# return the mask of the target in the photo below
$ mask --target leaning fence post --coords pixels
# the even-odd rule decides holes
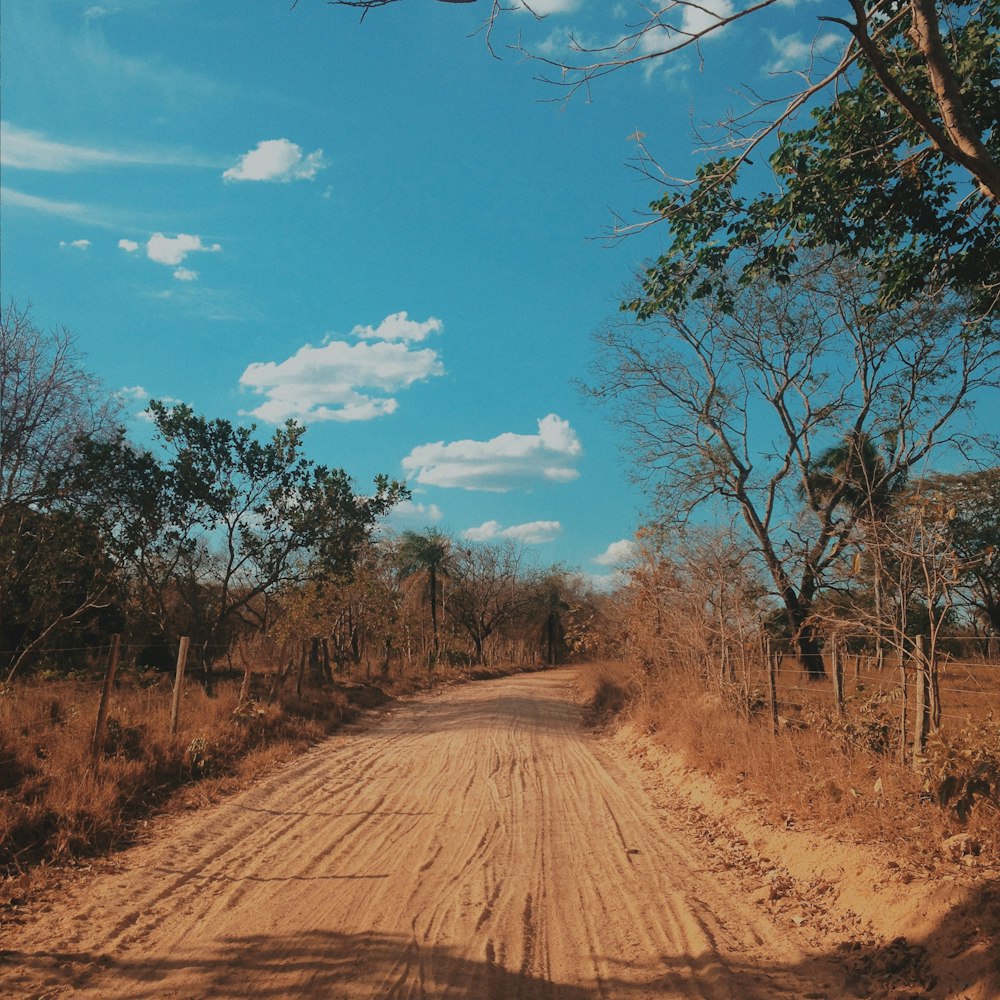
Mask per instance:
[[[112,686],[120,655],[120,634],[113,634],[111,643],[100,704],[99,706],[92,746],[92,758],[93,766],[96,770],[103,750],[108,710]]]
[[[901,765],[905,764],[908,733],[908,720],[907,716],[908,704],[908,680],[906,658],[904,649],[901,645],[899,656],[901,683],[900,735],[899,742],[899,761]]]
[[[769,694],[773,731],[776,735],[779,729],[779,720],[777,690],[777,656],[772,649],[771,641],[769,637],[765,639],[765,654],[768,677]]]
[[[171,715],[171,735],[177,734],[179,726],[180,702],[183,691],[185,670],[189,644],[189,636],[180,638],[180,643],[176,666],[175,682],[173,692]]]
[[[832,638],[831,661],[831,669],[833,680],[835,706],[838,718],[842,718],[844,710],[844,681],[843,662],[840,653],[838,636],[834,634]]]
[[[929,685],[929,673],[924,648],[924,636],[917,636],[914,640],[916,677],[916,702],[913,735],[913,770],[919,770],[929,726],[929,707],[928,703]]]

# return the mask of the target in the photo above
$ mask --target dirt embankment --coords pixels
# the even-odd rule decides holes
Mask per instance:
[[[449,689],[397,708],[376,725],[330,738],[250,789],[213,808],[169,820],[149,839],[0,928],[0,994],[39,997],[447,997],[571,1000],[650,997],[767,998],[866,996],[988,997],[1000,994],[1000,980],[986,968],[995,955],[983,899],[959,922],[929,916],[918,926],[899,899],[882,929],[871,925],[864,898],[880,913],[877,883],[866,898],[847,874],[854,857],[845,854],[839,881],[793,865],[804,845],[765,842],[749,816],[727,816],[725,804],[647,747],[637,754],[635,742],[598,740],[582,726],[570,671],[553,671]]]

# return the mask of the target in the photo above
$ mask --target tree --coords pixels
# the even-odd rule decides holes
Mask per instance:
[[[520,578],[520,551],[513,543],[495,545],[489,544],[457,550],[454,556],[451,575],[451,585],[445,601],[445,609],[454,622],[466,633],[473,643],[476,663],[484,663],[484,642],[528,605],[531,599],[530,590],[522,585]]]
[[[954,474],[939,474],[926,477],[921,486],[923,494],[935,500],[939,508],[945,512],[944,522],[948,540],[956,555],[956,563],[960,568],[962,587],[972,608],[994,635],[1000,635],[1000,467]]]
[[[406,495],[405,486],[378,476],[373,496],[355,495],[347,472],[318,465],[303,456],[302,445],[305,428],[292,421],[275,431],[270,440],[262,443],[254,436],[255,426],[237,427],[223,419],[207,420],[183,404],[168,408],[155,400],[149,405],[159,436],[168,455],[168,477],[177,508],[185,511],[184,522],[206,534],[214,557],[211,572],[218,591],[212,622],[216,629],[232,616],[249,616],[259,627],[265,624],[264,614],[255,601],[288,582],[312,575],[348,573],[358,551],[368,539],[378,517]]]
[[[9,652],[8,682],[29,656],[89,612],[109,604],[112,590],[109,565],[99,534],[79,513],[67,470],[80,460],[82,442],[101,440],[113,427],[117,409],[102,390],[99,381],[86,371],[71,334],[64,329],[44,330],[35,325],[28,310],[11,303],[0,314],[0,647]]]
[[[620,320],[603,333],[594,396],[618,404],[615,415],[630,437],[639,477],[650,486],[663,523],[683,524],[706,508],[742,519],[782,607],[788,631],[810,676],[823,676],[819,639],[810,615],[827,573],[854,532],[860,512],[874,498],[943,445],[961,443],[964,432],[956,420],[983,386],[997,386],[1000,347],[984,322],[958,335],[964,315],[956,302],[913,302],[884,313],[872,308],[878,291],[864,270],[825,255],[812,255],[798,265],[788,284],[777,288],[761,280],[743,286],[728,273],[709,276],[718,294],[692,299],[683,311],[666,310],[638,324]],[[879,442],[882,458],[863,481],[855,476],[817,476],[817,458],[845,440],[844,428],[855,442]]]
[[[881,301],[894,304],[923,289],[960,288],[976,293],[982,313],[992,307],[1000,290],[1000,235],[996,209],[1000,194],[1000,108],[995,98],[995,82],[1000,74],[1000,52],[995,41],[1000,25],[1000,7],[980,0],[828,0],[817,20],[845,31],[846,45],[838,59],[815,75],[811,68],[795,76],[802,83],[776,99],[763,100],[750,90],[750,111],[723,124],[717,148],[736,152],[706,162],[691,181],[674,180],[655,160],[642,168],[669,192],[653,204],[654,219],[666,219],[673,232],[672,249],[648,272],[642,308],[654,310],[668,301],[680,304],[694,275],[717,271],[731,258],[751,278],[764,270],[785,279],[801,248],[834,243],[879,274]],[[758,0],[736,10],[732,5],[672,0],[631,13],[620,7],[626,26],[606,43],[593,48],[573,38],[566,56],[514,46],[552,72],[543,78],[571,94],[627,67],[643,66],[700,45],[709,36],[779,4],[783,0]],[[749,156],[778,133],[778,148],[771,160],[779,192],[747,198],[736,190]],[[827,104],[816,109],[814,127],[786,135],[783,130],[803,108],[814,106],[832,92]],[[506,4],[490,0],[486,13],[487,39]],[[339,4],[368,10],[397,0],[339,0]],[[618,230],[625,233],[650,224],[644,221]]]
[[[397,563],[401,580],[416,577],[426,580],[426,592],[430,609],[432,628],[432,662],[437,661],[440,651],[438,611],[441,578],[447,574],[451,558],[452,540],[435,529],[429,529],[423,534],[406,530],[400,538],[397,550]]]

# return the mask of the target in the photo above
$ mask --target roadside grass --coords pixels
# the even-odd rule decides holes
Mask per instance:
[[[171,683],[161,675],[130,676],[122,680],[112,693],[105,740],[94,766],[91,750],[101,686],[98,680],[28,680],[0,692],[0,876],[17,876],[40,864],[102,853],[130,842],[139,822],[157,810],[198,807],[244,785],[278,761],[332,733],[362,710],[399,696],[472,678],[474,670],[443,666],[427,673],[375,677],[372,681],[338,680],[333,687],[307,687],[301,696],[283,690],[272,702],[263,697],[239,706],[240,680],[219,681],[211,698],[201,685],[189,679],[182,703],[179,733],[170,733]],[[267,675],[255,675],[254,690],[269,688]],[[520,668],[479,672],[497,676]]]
[[[942,759],[932,740],[925,766],[919,774],[899,761],[897,722],[873,710],[844,721],[825,711],[773,731],[769,707],[707,691],[703,681],[686,673],[649,675],[637,666],[611,662],[582,665],[578,673],[589,723],[607,725],[611,720],[628,721],[678,756],[690,767],[711,776],[723,790],[736,791],[754,803],[774,824],[816,829],[856,843],[884,846],[915,860],[940,854],[942,842],[959,833],[970,835],[985,859],[1000,860],[1000,810],[995,802],[981,797],[963,820],[955,809],[938,801]],[[990,747],[983,748],[982,725],[950,738],[951,747],[980,760]]]

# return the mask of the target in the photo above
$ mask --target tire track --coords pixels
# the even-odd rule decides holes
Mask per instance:
[[[122,871],[97,877],[4,946],[12,957],[3,995],[156,998],[177,997],[494,997],[555,1000],[662,997],[763,999],[817,993],[803,954],[718,875],[707,872],[688,829],[650,801],[637,775],[608,757],[581,725],[568,671],[555,671],[450,689],[401,708],[365,732],[335,736],[247,792],[169,826],[163,838],[129,851]]]

